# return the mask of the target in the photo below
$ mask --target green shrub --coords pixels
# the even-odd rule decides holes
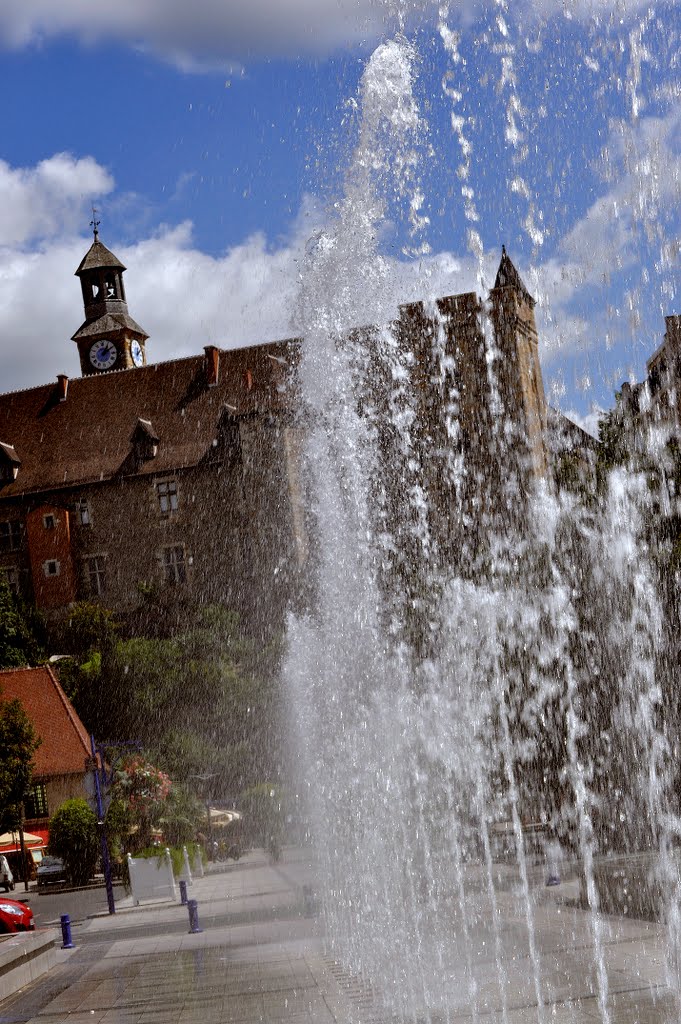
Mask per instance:
[[[96,816],[83,798],[68,800],[58,808],[50,823],[49,853],[62,858],[69,881],[76,885],[84,884],[94,876],[100,848]]]
[[[174,876],[177,878],[182,874],[184,867],[183,846],[162,846],[151,846],[147,847],[135,854],[135,857],[146,858],[146,859],[157,858],[159,865],[163,862],[166,848],[169,849]],[[196,843],[186,843],[187,848],[190,865],[191,868],[194,863],[194,860],[197,853],[202,854],[203,852]]]

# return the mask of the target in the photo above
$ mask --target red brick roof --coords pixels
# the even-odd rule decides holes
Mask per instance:
[[[291,407],[286,385],[298,345],[291,341],[219,352],[218,384],[209,384],[204,355],[142,367],[99,374],[69,380],[66,398],[60,402],[57,383],[0,395],[0,442],[13,446],[20,463],[17,479],[1,488],[0,499],[109,479],[119,474],[155,474],[193,466],[210,453],[226,408],[230,416],[244,416],[261,411]],[[139,419],[150,422],[159,440],[158,455],[130,469],[131,439]]]
[[[85,758],[90,755],[90,744],[86,730],[66,696],[52,670],[48,665],[34,668],[0,670],[0,700],[18,699],[42,742],[34,755],[35,776],[39,778],[70,774],[82,774],[85,769]]]

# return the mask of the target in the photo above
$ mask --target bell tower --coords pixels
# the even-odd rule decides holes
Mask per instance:
[[[538,335],[534,313],[535,301],[528,291],[503,245],[502,254],[494,286],[490,293],[491,313],[497,345],[501,356],[498,369],[499,385],[505,406],[516,429],[516,441],[519,448],[525,449],[526,467],[535,478],[548,476],[548,456],[545,443],[547,412],[538,348]]]
[[[80,279],[84,305],[85,321],[72,337],[78,346],[82,375],[90,375],[106,371],[139,367],[146,364],[145,343],[149,336],[128,313],[123,278],[125,267],[98,238],[99,221],[92,220],[94,240],[75,273]]]

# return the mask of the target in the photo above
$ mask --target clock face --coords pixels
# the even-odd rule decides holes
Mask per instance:
[[[139,342],[136,339],[131,342],[130,351],[133,363],[136,366],[142,366],[144,361],[144,357],[142,348]]]
[[[94,343],[91,348],[89,354],[90,361],[95,368],[99,370],[106,370],[113,366],[117,358],[117,349],[113,342],[105,338]]]

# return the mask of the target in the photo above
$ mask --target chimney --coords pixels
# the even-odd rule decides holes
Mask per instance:
[[[61,402],[65,401],[67,397],[69,382],[68,376],[64,374],[59,374],[57,377],[57,388],[58,400]]]
[[[208,387],[214,386],[218,383],[219,375],[219,351],[218,347],[212,345],[204,346],[205,359],[204,363]]]

